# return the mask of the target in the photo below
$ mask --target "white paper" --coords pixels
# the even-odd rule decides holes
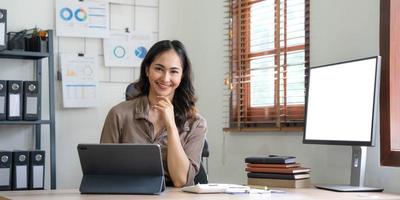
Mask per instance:
[[[155,41],[152,37],[152,33],[138,32],[127,33],[123,32],[112,32],[109,38],[103,39],[104,60],[105,66],[110,67],[140,67],[141,63],[148,51],[150,47]]]
[[[16,166],[16,188],[26,188],[27,186],[27,166],[25,165],[21,165],[23,166]]]
[[[26,102],[27,100],[26,104],[27,108],[26,106],[26,113],[29,114],[37,114],[37,105],[38,101],[37,103],[38,98],[36,97],[27,97]]]
[[[9,186],[10,184],[9,179],[10,181],[10,168],[0,168],[0,186]]]
[[[0,46],[4,46],[5,44],[5,23],[0,23]]]
[[[97,55],[91,55],[79,56],[76,54],[60,54],[61,67],[62,73],[62,82],[63,100],[63,104],[65,108],[73,108],[94,107],[98,105],[97,96],[97,70],[96,70],[98,66],[97,61]]]
[[[86,37],[103,38],[109,36],[109,4],[104,0],[87,0],[83,1],[73,0],[56,0],[56,9],[55,13],[56,19],[56,32],[57,36],[82,37]]]
[[[44,171],[44,166],[33,166],[33,188],[43,188],[43,185],[44,181],[43,183]]]
[[[5,113],[5,109],[3,108],[5,108],[4,104],[5,106],[5,97],[4,96],[0,96],[0,114],[4,114]]]
[[[235,184],[224,184],[214,183],[210,183],[208,184],[199,184],[191,186],[183,187],[181,190],[185,192],[198,193],[247,193],[250,191],[250,187],[248,186],[239,185]]]
[[[21,115],[20,110],[20,95],[18,94],[9,94],[9,112],[9,116],[12,117],[19,117]]]

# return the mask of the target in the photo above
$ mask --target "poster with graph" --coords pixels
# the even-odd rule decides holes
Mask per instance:
[[[97,106],[98,102],[97,87],[97,68],[98,64],[97,59],[97,55],[81,55],[69,53],[60,53],[60,62],[62,74],[62,82],[63,104],[64,108],[76,108],[93,107]]]
[[[104,56],[104,62],[106,67],[139,67],[142,61],[146,55],[150,47],[155,41],[152,37],[152,33],[138,32],[133,32],[129,33],[123,32],[115,32],[111,32],[110,37],[103,40]]]
[[[56,32],[57,36],[76,37],[85,37],[100,38],[104,38],[109,36],[109,4],[104,0],[87,0],[83,1],[75,0],[56,0],[56,9],[55,13],[56,21]]]

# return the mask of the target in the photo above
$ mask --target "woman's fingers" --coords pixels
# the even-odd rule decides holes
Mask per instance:
[[[161,111],[164,110],[173,108],[173,105],[172,104],[168,98],[163,96],[158,96],[159,100],[156,104],[151,107],[156,108]]]
[[[157,105],[153,105],[152,108],[158,110],[159,111],[163,111],[164,109],[164,107]]]
[[[164,96],[156,96],[158,97],[160,101],[167,102],[169,104],[171,104],[171,102],[169,98]]]
[[[172,104],[169,99],[169,98],[162,96],[158,96],[159,100],[156,105],[158,105],[162,107],[166,107],[164,108],[172,106]]]
[[[175,123],[174,116],[174,110],[173,106],[171,102],[167,97],[159,96],[158,97],[158,102],[154,105],[152,107],[157,110],[161,112],[163,116],[164,121],[167,126],[171,126]]]

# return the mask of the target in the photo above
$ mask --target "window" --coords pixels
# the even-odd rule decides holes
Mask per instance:
[[[396,0],[382,0],[380,3],[381,10],[380,15],[380,51],[382,59],[381,66],[381,79],[380,102],[380,131],[381,165],[388,166],[400,166],[400,126],[399,122],[400,118],[400,108],[399,104],[400,98],[400,91],[398,86],[400,83],[400,71],[398,70],[400,65],[400,21],[398,20],[400,17],[400,2]]]
[[[228,76],[225,80],[229,93],[229,128],[224,129],[229,131],[274,130],[289,130],[294,127],[294,131],[303,127],[304,121],[305,77],[306,69],[309,65],[309,0],[230,0],[229,11],[229,58],[230,62]]]

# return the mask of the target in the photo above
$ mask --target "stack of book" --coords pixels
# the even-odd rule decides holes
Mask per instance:
[[[295,157],[289,156],[273,156],[264,156],[248,157],[244,160],[247,164],[246,168],[248,180],[248,185],[259,186],[275,187],[296,188],[304,188],[310,186],[310,169],[303,167],[295,161]]]

